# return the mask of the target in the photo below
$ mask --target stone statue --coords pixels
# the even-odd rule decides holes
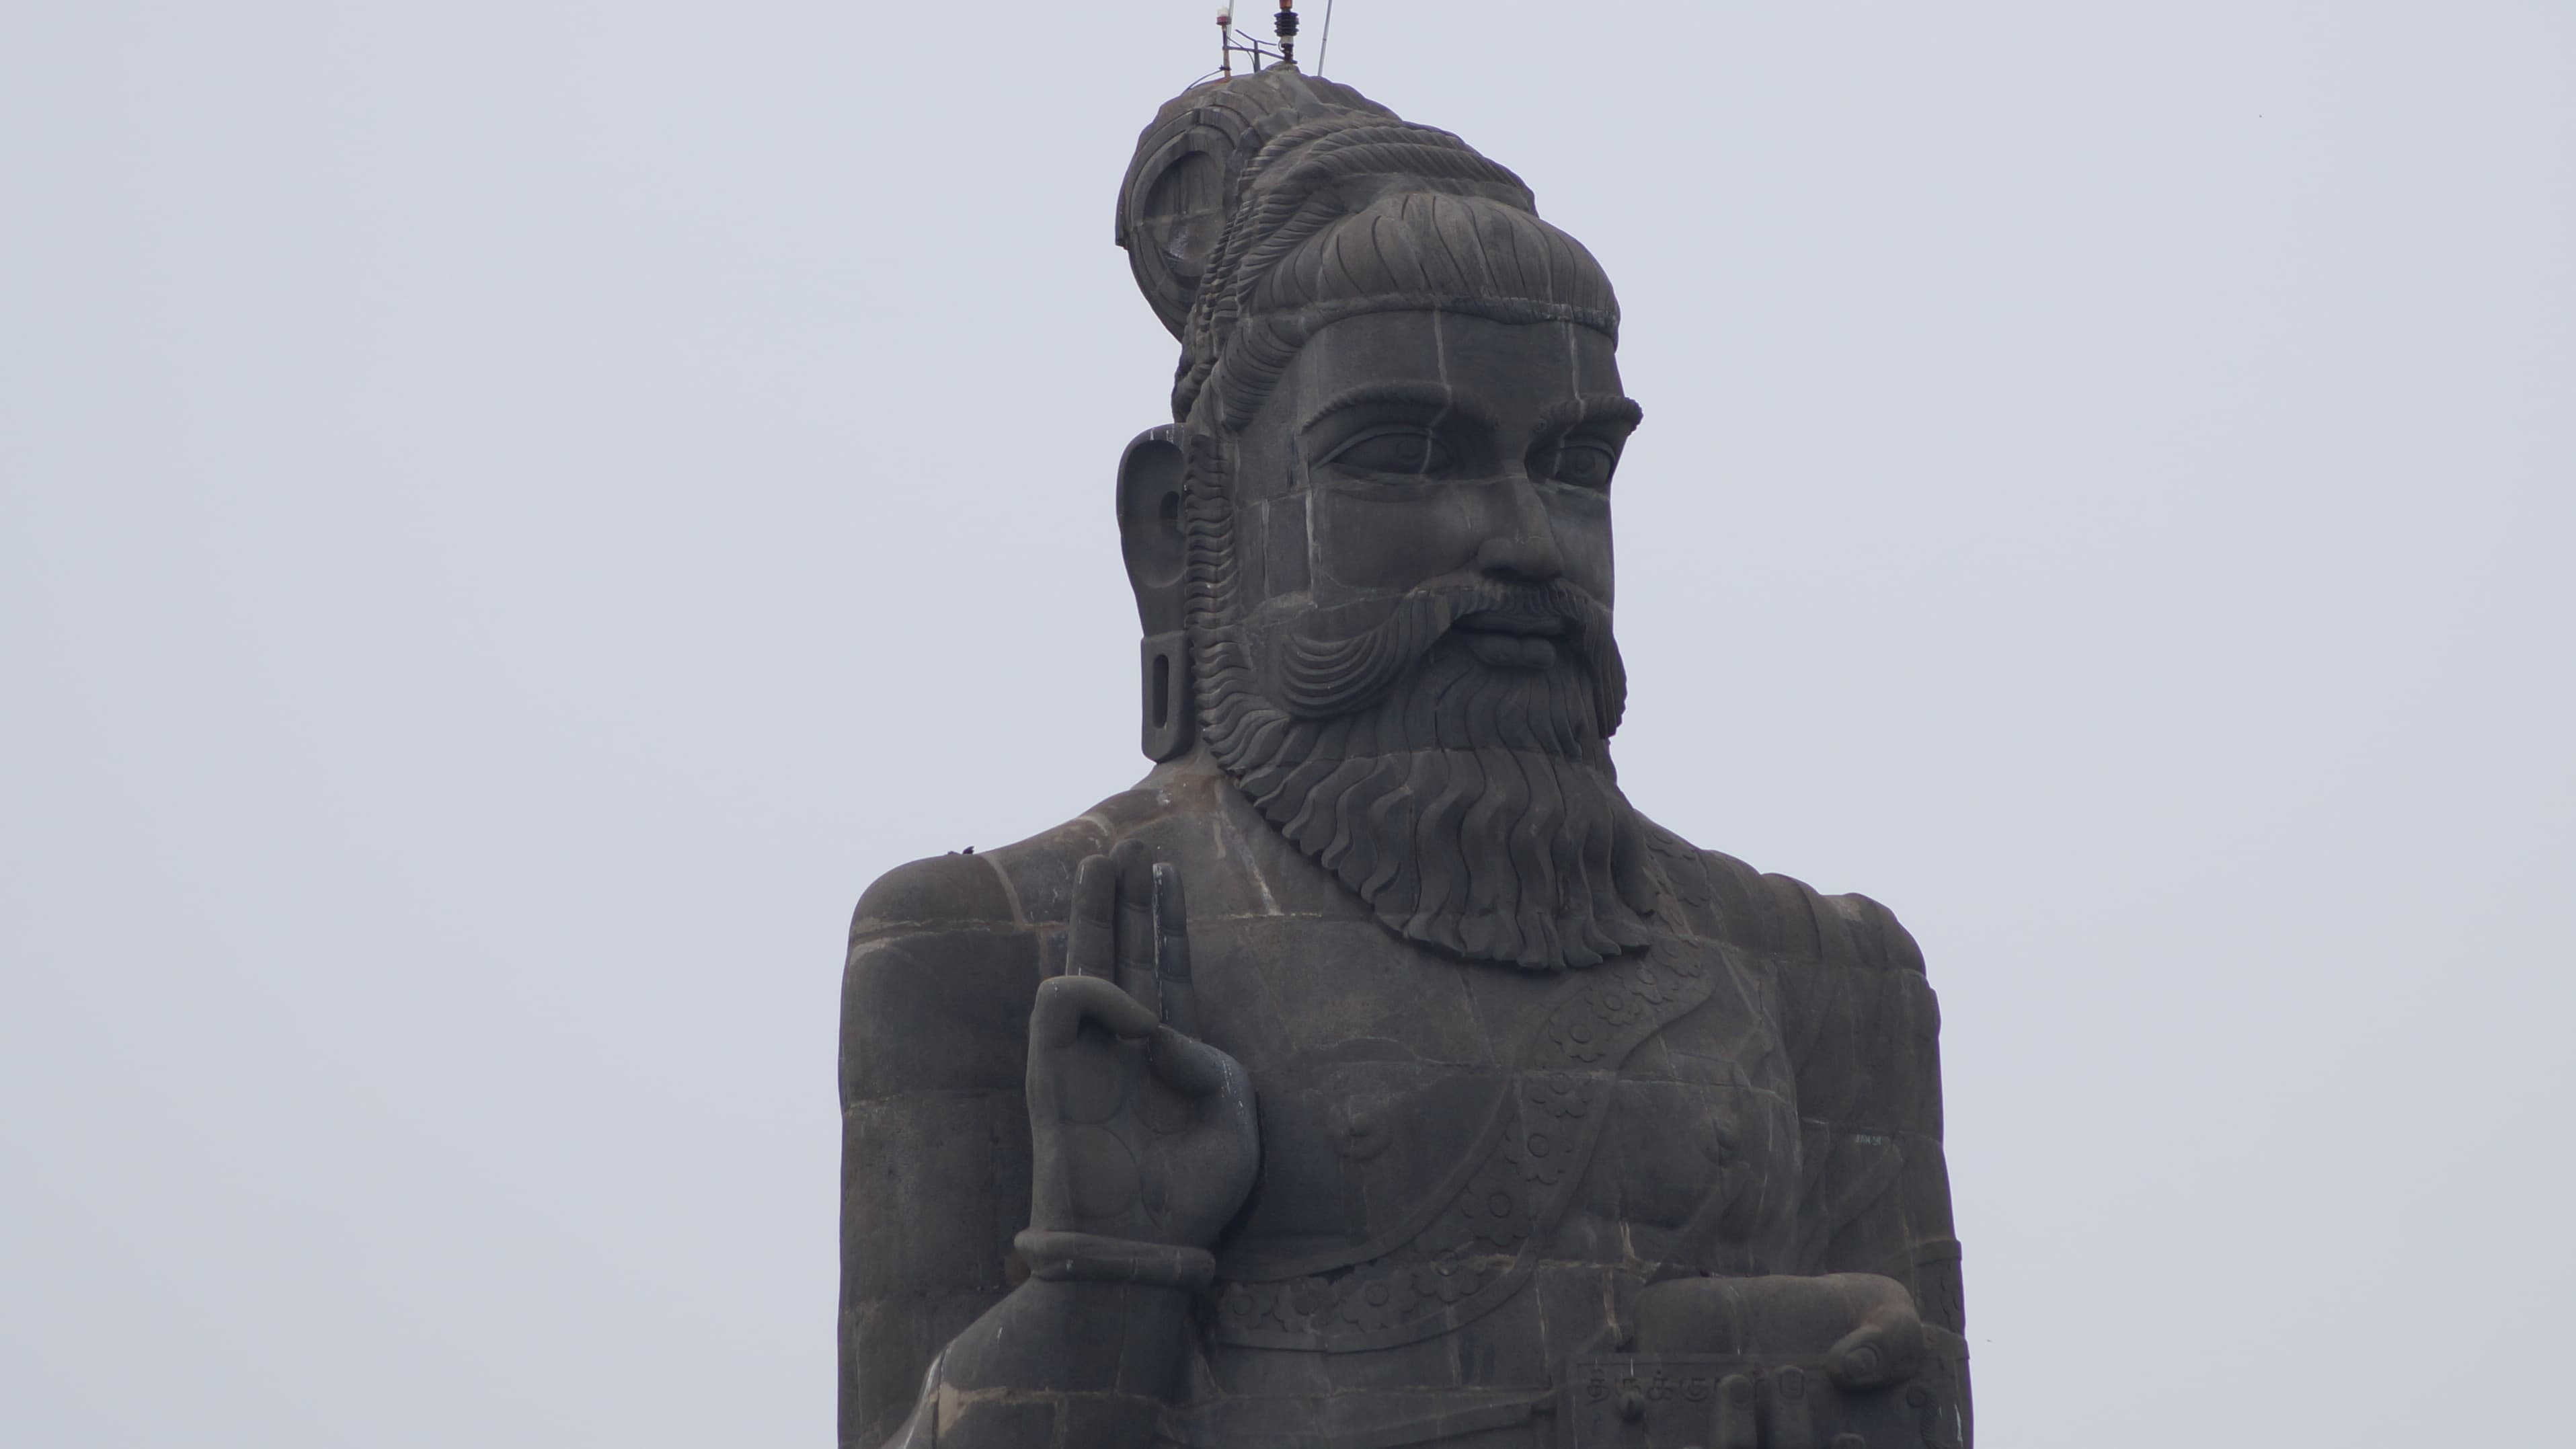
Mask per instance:
[[[1611,489],[1625,438],[1641,419],[1615,367],[1616,298],[1592,255],[1539,217],[1524,183],[1459,140],[1285,65],[1187,91],[1144,132],[1120,197],[1117,232],[1145,296],[1183,343],[1173,418],[1130,444],[1117,476],[1117,515],[1143,630],[1145,780],[1031,841],[903,865],[867,890],[853,925],[842,1016],[845,1161],[841,1443],[847,1446],[1052,1446],[1961,1449],[1969,1438],[1960,1279],[1940,1137],[1936,1003],[1915,944],[1889,913],[1693,846],[1629,807],[1606,749],[1625,701],[1612,609]]]

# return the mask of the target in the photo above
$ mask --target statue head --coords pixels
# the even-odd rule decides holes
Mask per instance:
[[[1119,478],[1122,538],[1147,635],[1147,752],[1161,759],[1204,747],[1269,821],[1404,935],[1464,956],[1542,969],[1587,966],[1647,942],[1655,893],[1641,826],[1618,790],[1606,743],[1624,708],[1624,674],[1613,634],[1610,485],[1639,409],[1622,394],[1615,362],[1617,304],[1605,274],[1581,244],[1540,220],[1524,183],[1448,133],[1404,122],[1354,91],[1277,68],[1179,96],[1144,133],[1120,199],[1119,234],[1144,294],[1183,343],[1171,424],[1132,443]]]

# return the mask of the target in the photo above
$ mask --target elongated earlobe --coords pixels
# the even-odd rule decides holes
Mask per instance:
[[[1194,705],[1191,690],[1186,632],[1173,631],[1144,638],[1141,648],[1143,701],[1142,752],[1157,762],[1174,758],[1188,750],[1193,739]]]
[[[1120,462],[1116,499],[1123,554],[1142,628],[1142,749],[1154,761],[1168,760],[1188,751],[1194,736],[1194,703],[1189,676],[1189,653],[1183,615],[1185,552],[1180,520],[1183,462],[1177,427],[1164,425],[1146,430],[1130,442]]]

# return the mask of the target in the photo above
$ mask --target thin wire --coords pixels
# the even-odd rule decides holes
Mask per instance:
[[[1319,40],[1316,64],[1316,77],[1323,78],[1325,62],[1328,53],[1331,24],[1333,12],[1333,0],[1326,0],[1326,12],[1322,33]]]

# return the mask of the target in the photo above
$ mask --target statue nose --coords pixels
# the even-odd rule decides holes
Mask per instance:
[[[1565,564],[1544,505],[1529,484],[1519,483],[1512,485],[1514,507],[1504,528],[1481,542],[1476,553],[1476,566],[1484,573],[1523,582],[1543,583],[1552,581],[1563,575]]]
[[[1543,583],[1555,580],[1563,573],[1563,559],[1550,533],[1542,531],[1534,536],[1490,537],[1479,546],[1476,557],[1477,567],[1483,572],[1524,582]]]

